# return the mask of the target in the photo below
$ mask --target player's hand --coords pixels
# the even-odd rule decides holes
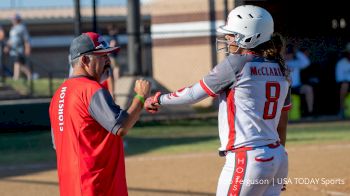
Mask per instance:
[[[159,98],[161,94],[160,92],[156,92],[155,95],[152,96],[146,99],[144,106],[144,109],[148,112],[153,114],[158,112],[159,110],[160,105],[159,100]]]
[[[143,98],[147,98],[148,97],[150,92],[150,88],[151,86],[149,81],[142,79],[138,79],[140,80],[136,80],[135,83],[134,91],[139,95],[145,97]]]

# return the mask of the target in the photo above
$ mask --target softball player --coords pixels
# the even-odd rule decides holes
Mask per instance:
[[[232,196],[245,195],[249,196],[270,195],[279,195],[283,185],[277,183],[278,179],[287,177],[288,169],[288,158],[284,148],[288,115],[288,111],[290,107],[290,85],[288,73],[283,61],[281,52],[284,45],[282,38],[278,35],[273,34],[274,25],[272,17],[265,9],[250,5],[236,7],[230,12],[226,25],[219,27],[217,31],[223,34],[225,39],[217,39],[217,45],[224,44],[225,48],[218,48],[218,50],[224,50],[230,54],[199,82],[191,86],[169,94],[163,94],[157,93],[146,100],[145,109],[151,112],[156,112],[161,105],[192,104],[201,101],[209,96],[216,97],[220,99],[218,118],[220,142],[219,154],[226,157],[226,162],[223,168],[218,182],[217,191],[218,196],[228,195]]]

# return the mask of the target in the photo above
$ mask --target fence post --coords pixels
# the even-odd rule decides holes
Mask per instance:
[[[53,80],[52,72],[50,72],[48,73],[49,79],[49,87],[50,97],[54,96],[53,95],[53,85],[52,78]]]
[[[0,42],[0,57],[1,73],[1,83],[4,84],[5,84],[5,57],[4,57],[5,55],[3,53],[4,44],[1,40]]]
[[[215,0],[209,0],[209,12],[210,30],[210,34],[211,52],[211,68],[213,68],[217,63],[217,59],[216,42],[216,17]]]
[[[30,59],[29,58],[28,56],[28,60],[31,77],[30,75],[30,96],[33,96],[34,90],[34,85],[33,70],[33,65]]]
[[[127,20],[127,27],[128,43],[128,47],[127,45],[128,52],[127,54],[128,58],[129,74],[132,76],[136,76],[141,74],[141,66],[142,62],[141,57],[141,48],[140,27],[140,0],[129,0],[127,6],[128,11]]]

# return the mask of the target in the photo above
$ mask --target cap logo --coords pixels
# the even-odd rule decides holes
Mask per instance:
[[[99,45],[98,44],[95,48],[96,50],[109,48],[109,46],[107,42],[106,42],[102,36],[99,36],[97,41]]]

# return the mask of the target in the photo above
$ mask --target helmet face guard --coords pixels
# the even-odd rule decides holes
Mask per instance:
[[[230,42],[228,41],[224,38],[216,38],[216,49],[217,53],[223,53],[228,54],[229,52]]]
[[[245,5],[237,7],[231,11],[229,15],[227,20],[226,25],[220,26],[217,30],[218,33],[225,34],[231,34],[235,35],[235,42],[238,47],[247,49],[254,48],[259,45],[265,42],[270,40],[274,30],[274,24],[273,19],[269,12],[262,8],[256,6],[250,5]]]
[[[233,41],[229,41],[222,37],[220,37],[216,38],[216,49],[217,53],[222,53],[229,54],[230,52],[230,46],[232,45],[237,46],[237,50],[232,53],[236,53],[238,51],[239,47],[237,44],[238,41],[242,39],[243,38],[239,38],[239,35],[235,35],[235,39]]]

